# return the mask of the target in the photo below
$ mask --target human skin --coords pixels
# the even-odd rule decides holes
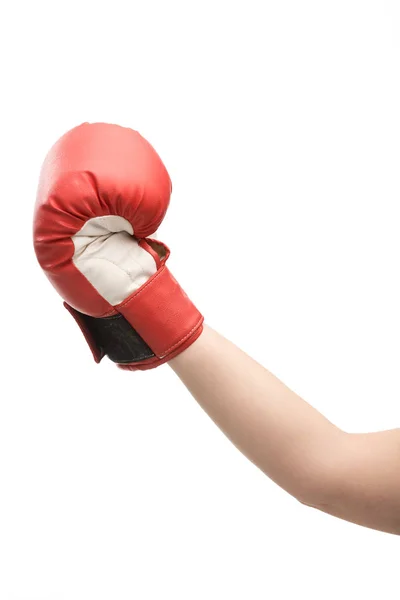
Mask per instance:
[[[169,362],[172,368],[199,404],[236,447],[271,479],[302,503],[356,524],[394,534],[400,535],[400,429],[364,434],[347,433],[333,424],[263,367],[237,347],[206,325],[202,335],[186,350]]]

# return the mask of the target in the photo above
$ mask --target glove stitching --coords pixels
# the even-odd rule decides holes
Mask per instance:
[[[162,274],[165,269],[165,266],[164,266],[152,276],[135,292],[134,293],[119,304],[115,306],[117,306],[121,308],[125,307],[129,302],[135,299],[150,285],[152,285],[155,280]]]
[[[192,335],[192,334],[198,327],[202,322],[203,320],[203,316],[201,315],[199,320],[193,328],[184,336],[177,342],[164,351],[163,355],[158,358],[163,358],[168,355],[169,352],[173,350]]]
[[[131,301],[137,298],[148,286],[153,284],[153,283],[162,273],[166,268],[165,264],[159,271],[155,274],[135,293],[130,297],[123,301],[121,304],[117,305],[117,310],[125,307]],[[163,352],[162,356],[159,356],[160,359],[165,357],[170,352],[176,348],[192,335],[193,332],[197,329],[204,319],[202,314],[199,319],[191,330],[186,334],[178,341],[172,345]]]

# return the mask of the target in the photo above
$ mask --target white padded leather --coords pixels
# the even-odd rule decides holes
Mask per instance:
[[[156,271],[156,265],[153,257],[139,246],[137,241],[133,236],[132,225],[125,218],[110,215],[91,219],[72,237],[75,249],[73,260],[74,264],[96,289],[110,304],[115,305],[120,303],[134,291],[143,285]]]

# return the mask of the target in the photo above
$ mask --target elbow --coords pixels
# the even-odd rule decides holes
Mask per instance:
[[[328,471],[315,476],[315,478],[308,478],[307,480],[294,495],[295,499],[301,504],[305,506],[321,510],[327,511],[332,503],[334,494],[332,481],[329,476]]]
[[[346,435],[343,431],[333,428],[332,433],[321,440],[320,436],[316,439],[309,439],[303,446],[291,451],[272,473],[270,469],[261,469],[294,498],[303,505],[327,512],[331,511],[345,491],[346,467]]]
[[[292,494],[298,502],[305,506],[317,509],[329,513],[332,511],[338,500],[344,492],[345,485],[343,469],[340,466],[337,454],[328,452],[318,452],[317,458],[315,455],[304,458],[297,474],[295,484],[292,489]]]
[[[325,503],[326,504],[320,503],[316,500],[318,499],[304,499],[301,497],[296,497],[297,501],[304,506],[327,512],[328,505]]]

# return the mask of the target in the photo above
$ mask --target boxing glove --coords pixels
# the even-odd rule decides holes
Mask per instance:
[[[167,268],[169,248],[151,237],[162,221],[169,204],[172,187],[168,173],[156,151],[138,132],[116,125],[101,123],[84,123],[63,135],[50,150],[41,169],[34,215],[33,237],[37,259],[50,281],[64,300],[64,304],[81,329],[97,363],[106,356],[123,368],[132,370],[153,368],[171,359],[195,341],[202,331],[203,318]]]

